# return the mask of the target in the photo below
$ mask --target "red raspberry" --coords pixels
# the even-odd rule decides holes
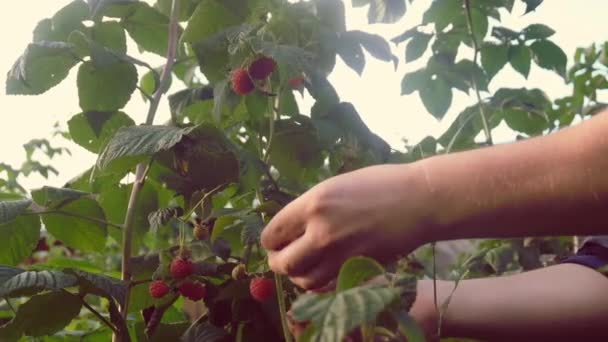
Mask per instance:
[[[154,298],[161,298],[163,297],[170,292],[170,288],[164,281],[160,280],[152,281],[149,285],[149,291],[150,295]]]
[[[239,95],[245,95],[249,93],[255,89],[255,86],[248,73],[244,68],[238,68],[232,72],[231,77],[232,85],[232,89]]]
[[[258,302],[264,302],[271,298],[274,294],[275,290],[275,286],[273,281],[269,279],[261,278],[253,278],[250,283],[250,288],[249,286],[251,296]]]
[[[274,70],[276,65],[275,60],[271,58],[266,56],[262,56],[250,64],[249,69],[249,74],[253,79],[260,80],[266,79]]]
[[[288,84],[293,88],[299,88],[303,85],[305,80],[303,76],[297,76],[299,77],[295,77],[288,80]]]
[[[193,273],[194,268],[194,264],[190,260],[186,260],[181,258],[176,258],[171,262],[170,267],[170,271],[173,277],[178,279],[182,279],[187,277]]]
[[[204,298],[206,294],[206,289],[201,283],[188,281],[184,281],[181,285],[178,286],[178,290],[181,295],[193,301],[198,301]]]

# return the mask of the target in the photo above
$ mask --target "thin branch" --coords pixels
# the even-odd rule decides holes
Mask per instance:
[[[179,0],[173,0],[172,9],[169,27],[169,39],[166,59],[167,59],[166,63],[161,73],[159,85],[156,90],[150,105],[146,121],[146,125],[151,125],[153,121],[165,88],[172,77],[172,69],[175,62],[179,37]]]
[[[287,313],[283,287],[282,279],[282,275],[276,273],[274,274],[276,289],[276,295],[278,302],[281,322],[283,334],[284,336],[285,342],[290,342],[292,341],[287,322]]]
[[[50,211],[46,211],[35,213],[31,213],[34,214],[38,215],[53,214],[58,214],[71,217],[78,218],[89,221],[102,224],[113,227],[121,229],[124,227],[121,225],[112,223],[104,220],[91,217],[74,213],[67,212],[59,210],[52,210]]]
[[[480,92],[474,75],[471,75],[471,78],[478,102],[479,112],[483,126],[487,144],[489,145],[493,145],[493,141],[491,133],[487,120],[483,106],[483,102],[481,98]],[[476,38],[474,33],[474,29],[472,17],[471,10],[470,0],[464,0],[466,11],[468,28],[470,36],[472,40],[474,49],[474,54],[473,63],[477,66],[478,57],[480,49]]]
[[[3,298],[7,304],[10,309],[13,313],[15,316],[17,313],[17,312],[15,308],[10,301],[11,300],[7,297],[3,297]]]
[[[139,163],[136,169],[136,175],[129,201],[123,231],[122,275],[122,280],[127,281],[131,281],[131,265],[130,261],[132,254],[132,244],[136,204],[144,182],[147,173],[151,164]],[[167,56],[167,60],[161,75],[161,80],[152,100],[149,109],[145,124],[152,125],[157,111],[160,100],[167,83],[170,79],[175,59],[178,41],[178,32],[179,24],[178,20],[179,10],[179,0],[173,0],[171,16],[169,28],[169,38]],[[123,318],[127,317],[130,292],[130,288],[126,293],[124,305],[121,309],[121,313]]]
[[[181,216],[187,219],[192,215],[198,206],[202,206],[204,201],[210,196],[214,194],[218,191],[224,186],[226,185],[226,183],[222,183],[210,191],[204,194],[202,198],[185,214],[186,215]]]
[[[269,131],[268,142],[266,148],[266,152],[263,161],[267,164],[270,158],[270,155],[272,147],[273,139],[275,128],[275,116],[274,103],[275,99],[273,97],[269,97],[268,101],[269,103],[270,112],[269,123]],[[270,90],[272,93],[272,88]]]
[[[146,91],[138,85],[136,85],[136,87],[140,92],[146,99],[148,101],[152,101],[153,99],[153,97],[146,93]]]
[[[182,335],[183,336],[187,336],[188,334],[194,327],[202,322],[208,314],[208,311],[204,311],[196,320],[195,319]]]
[[[83,306],[86,308],[94,315],[103,323],[111,329],[114,333],[118,333],[118,329],[109,321],[104,317],[96,310],[86,302],[83,298],[79,296],[80,299]]]
[[[129,283],[129,287],[133,287],[150,282],[153,280],[151,279],[144,279],[142,280],[132,281]]]

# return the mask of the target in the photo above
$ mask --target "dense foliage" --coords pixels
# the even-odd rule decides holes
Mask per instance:
[[[568,71],[566,54],[551,38],[555,31],[540,23],[517,31],[501,26],[501,17],[511,15],[515,0],[435,0],[426,11],[422,22],[392,39],[393,47],[381,36],[346,28],[345,4],[339,0],[286,1],[282,0],[157,0],[154,4],[135,0],[75,0],[35,26],[33,40],[7,75],[6,93],[17,95],[40,95],[64,80],[72,69],[77,69],[76,95],[81,109],[67,123],[71,141],[98,155],[97,162],[62,188],[46,187],[26,193],[16,180],[20,173],[57,171],[30,158],[36,148],[50,156],[63,152],[42,139],[27,144],[28,161],[20,171],[0,163],[7,179],[0,179],[0,277],[0,341],[15,341],[37,336],[42,341],[108,341],[113,334],[117,341],[212,341],[291,340],[286,321],[308,322],[301,340],[337,342],[356,329],[361,339],[424,340],[407,312],[415,294],[415,277],[431,272],[411,256],[386,268],[363,256],[347,261],[340,271],[335,292],[308,295],[269,271],[258,239],[265,223],[283,206],[315,184],[331,176],[374,164],[411,162],[427,156],[493,144],[492,130],[504,121],[521,139],[554,131],[605,107],[597,98],[597,91],[607,88],[608,46],[579,48]],[[424,67],[403,76],[402,95],[417,93],[430,114],[441,120],[451,106],[454,90],[473,94],[475,99],[440,137],[427,137],[404,153],[393,150],[383,139],[369,130],[352,104],[344,102],[327,78],[339,58],[360,74],[368,57],[395,64],[404,60],[392,53],[405,44],[404,62],[416,61],[431,49],[432,55]],[[496,274],[540,267],[552,261],[546,255],[562,255],[572,250],[570,238],[484,241],[479,250],[455,270],[455,277]],[[494,76],[508,65],[526,78],[533,66],[551,70],[573,85],[572,95],[552,101],[541,89],[489,87]],[[352,0],[352,6],[367,7],[369,23],[395,23],[406,14],[410,0]],[[139,125],[122,109],[139,92],[151,106],[145,124]],[[166,65],[152,66],[127,49],[128,41],[134,41],[140,50],[167,57]],[[169,98],[171,122],[154,125],[154,117],[163,94]],[[309,113],[302,113],[298,106],[300,93],[315,100]],[[536,10],[543,0],[523,0],[526,13]],[[366,281],[382,276],[387,281],[371,284]]]

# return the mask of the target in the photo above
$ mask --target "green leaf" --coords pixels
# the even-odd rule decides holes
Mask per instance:
[[[425,334],[422,328],[418,324],[408,313],[401,311],[393,313],[393,318],[397,321],[399,332],[406,338],[408,342],[426,342]]]
[[[97,23],[91,28],[91,33],[90,33],[92,40],[99,44],[99,45],[119,53],[125,54],[127,51],[126,35],[122,26],[117,22],[103,22]]]
[[[429,75],[425,69],[419,69],[419,70],[406,74],[402,80],[401,87],[401,95],[408,95],[423,88],[429,79]]]
[[[21,214],[25,212],[32,202],[28,200],[21,200],[19,201],[4,201],[0,202],[0,264],[11,265],[16,265],[31,254],[38,241],[40,234],[40,218],[36,215],[26,216]]]
[[[31,191],[32,199],[39,205],[49,208],[57,208],[65,204],[78,199],[86,196],[91,198],[91,194],[82,191],[65,188],[57,188],[45,186],[39,189]]]
[[[152,97],[157,90],[160,85],[159,83],[160,81],[159,77],[162,72],[162,68],[156,68],[154,71],[150,70],[141,78],[140,83],[140,88],[147,97],[143,97],[144,101],[148,101],[148,97]],[[166,83],[162,92],[164,95],[171,88],[172,82],[173,77],[170,77]]]
[[[391,42],[398,44],[403,42],[414,37],[414,35],[419,32],[418,31],[417,27],[412,28],[405,31],[401,34],[391,39]]]
[[[151,170],[150,175],[166,183],[167,187],[174,190],[188,198],[196,192],[201,191],[207,192],[221,185],[226,185],[238,181],[240,170],[239,160],[235,148],[221,130],[212,125],[204,124],[196,127],[188,134],[188,138],[173,147],[170,151],[159,153],[156,158],[157,162]]]
[[[452,99],[452,91],[450,87],[444,79],[438,77],[436,78],[427,80],[426,85],[419,90],[419,95],[426,109],[437,119],[442,119],[451,105]]]
[[[82,64],[79,70],[77,78],[79,100],[80,106],[85,112],[91,111],[100,112],[113,112],[125,106],[136,88],[138,76],[135,66],[129,63],[121,62],[117,62],[105,67],[96,66],[93,62],[89,61]]]
[[[505,27],[500,27],[498,26],[493,28],[492,32],[492,36],[495,37],[503,42],[509,42],[513,40],[517,40],[519,37],[520,33],[512,30]]]
[[[137,250],[143,241],[143,237],[149,229],[148,215],[158,209],[159,192],[154,185],[154,181],[148,180],[141,189],[140,195],[135,205],[135,212],[133,222],[133,249]],[[102,189],[99,196],[99,203],[106,214],[107,221],[118,225],[123,225],[126,214],[130,196],[132,189],[132,184],[127,185],[121,184],[114,187]],[[117,242],[122,242],[122,231],[113,227],[109,227],[110,234]]]
[[[473,23],[474,35],[477,42],[481,42],[483,41],[488,29],[488,19],[487,15],[475,8],[471,9],[471,18]]]
[[[212,36],[231,26],[240,24],[242,19],[230,4],[234,4],[235,1],[202,0],[197,7],[189,21],[181,39],[185,42],[196,43]]]
[[[191,132],[195,128],[188,128],[182,129],[171,126],[134,126],[130,127],[124,127],[120,129],[109,142],[97,160],[97,166],[101,171],[116,172],[117,170],[128,170],[139,162],[142,158],[151,156],[161,151],[169,149],[181,141],[185,135]]]
[[[365,50],[375,58],[385,61],[392,61],[393,56],[389,45],[387,41],[382,37],[378,35],[368,33],[363,31],[356,30],[352,30],[343,33],[343,35],[350,35],[353,39],[358,41]]]
[[[360,75],[362,74],[365,64],[365,56],[362,48],[358,40],[351,36],[343,33],[340,37],[337,43],[336,50],[338,54],[347,66],[349,67]]]
[[[481,63],[488,76],[491,80],[505,65],[509,59],[509,50],[508,46],[504,44],[484,43],[480,50],[481,56]]]
[[[393,23],[397,22],[401,18],[402,18],[406,11],[406,0],[369,0],[370,6],[368,13],[368,23]]]
[[[242,217],[241,219],[244,223],[241,238],[242,243],[246,245],[249,244],[255,244],[259,242],[262,231],[265,225],[261,217],[257,214],[252,214]]]
[[[154,8],[143,2],[138,2],[135,12],[127,17],[121,22],[123,26],[127,31],[131,37],[139,46],[145,50],[162,56],[166,55],[168,45],[169,23],[169,18]]]
[[[567,56],[566,55],[561,48],[552,42],[547,40],[538,40],[531,45],[530,47],[534,55],[534,59],[536,64],[541,67],[547,69],[557,72],[560,76],[565,77],[566,73]]]
[[[0,265],[0,287],[5,282],[11,278],[25,271],[24,269],[4,265]]]
[[[532,24],[521,30],[526,40],[545,39],[555,34],[555,31],[549,27],[543,24]]]
[[[92,18],[96,18],[99,16],[105,15],[115,17],[115,11],[123,15],[122,11],[116,11],[117,7],[127,7],[127,9],[131,9],[135,7],[123,5],[130,5],[134,4],[138,2],[138,0],[87,0],[88,6],[89,4],[90,16]]]
[[[240,97],[239,97],[232,91],[230,82],[228,79],[224,79],[216,84],[213,90],[213,98],[214,102],[212,114],[213,114],[213,118],[216,122],[220,122],[223,114],[229,116],[234,110],[240,101]]]
[[[408,43],[406,47],[406,62],[410,62],[415,60],[419,58],[423,55],[427,48],[429,42],[433,35],[419,32],[418,32],[413,35],[413,37]]]
[[[543,130],[546,129],[549,123],[545,117],[536,113],[523,110],[519,109],[508,109],[504,111],[504,119],[508,126],[512,129],[516,131],[525,133],[531,135],[536,135],[542,133]]]
[[[436,32],[443,32],[446,27],[458,20],[464,20],[465,18],[464,3],[459,1],[433,1],[428,9],[423,16],[423,24],[434,23]]]
[[[97,202],[89,198],[81,198],[60,207],[59,210],[65,214],[55,213],[45,214],[41,215],[46,228],[54,237],[62,241],[69,246],[87,252],[101,252],[105,246],[107,234],[107,228],[105,224],[85,219],[77,216],[82,216],[99,220],[105,221],[105,216],[103,211]]]
[[[523,76],[527,78],[529,74],[531,61],[531,54],[530,50],[527,46],[523,45],[516,45],[510,47],[509,52],[509,60],[512,67]]]
[[[83,29],[84,25],[81,23],[89,17],[89,9],[85,2],[81,0],[77,0],[71,2],[53,15],[53,17],[40,21],[34,30],[33,37],[33,42],[50,41],[66,41],[70,33],[75,30]]]
[[[399,293],[395,288],[377,287],[357,287],[341,292],[321,295],[313,294],[307,294],[299,297],[292,305],[292,311],[294,319],[300,322],[310,321],[316,327],[312,341],[341,341],[353,329],[363,323],[369,323],[374,321],[379,313],[381,312],[398,297]]]
[[[542,4],[543,0],[522,0],[525,4],[526,2],[526,9],[524,14],[527,14],[531,12],[536,10],[536,8]]]
[[[121,127],[135,126],[135,122],[124,112],[118,111],[116,112],[86,112],[77,114],[68,121],[68,126],[70,135],[73,141],[93,153],[100,153],[107,143]]]
[[[58,84],[66,78],[71,68],[79,62],[73,55],[73,45],[62,42],[51,42],[43,41],[29,44],[22,56],[17,60],[7,75],[6,88],[6,94],[11,95],[37,95],[45,92]]]
[[[473,88],[474,85],[473,82],[474,81],[480,91],[488,91],[488,85],[489,81],[487,76],[483,69],[481,69],[478,65],[473,63],[471,60],[463,59],[456,64],[454,69],[466,82],[469,88]]]
[[[193,13],[199,0],[178,0],[179,4],[179,21],[184,21],[188,20]],[[172,0],[157,0],[155,4],[155,8],[156,8],[167,17],[170,17],[172,8]]]
[[[67,269],[64,273],[74,275],[78,280],[78,284],[80,287],[82,293],[92,294],[114,299],[121,305],[123,305],[125,301],[128,284],[124,281],[101,274],[96,274],[77,269]]]
[[[3,283],[0,287],[0,297],[18,297],[24,295],[30,295],[45,290],[57,290],[74,286],[77,281],[76,277],[64,273],[59,271],[45,271],[27,271],[17,274]]]
[[[13,220],[18,216],[25,212],[30,206],[33,201],[25,199],[26,200],[6,201],[0,201],[0,224],[4,224],[8,223]]]
[[[55,334],[66,326],[79,314],[82,305],[80,299],[76,296],[67,292],[60,291],[58,292],[51,292],[34,296],[28,301],[20,306],[15,317],[8,324],[19,337],[24,334],[27,336],[36,337]],[[0,329],[0,340],[4,340],[3,332]]]
[[[300,180],[305,177],[307,172],[313,170],[322,165],[322,157],[317,135],[314,127],[311,122],[300,116],[298,122],[293,119],[278,120],[275,124],[275,132],[273,141],[273,145],[270,152],[270,161],[277,169],[281,175],[289,179]]]
[[[346,30],[345,17],[345,12],[344,3],[340,0],[316,0],[315,3],[316,8],[319,19],[322,24],[328,27],[332,30],[338,32],[342,32]]]
[[[294,93],[291,89],[284,87],[281,91],[279,95],[279,111],[280,115],[287,115],[292,116],[300,114],[298,104],[295,98]]]
[[[362,285],[366,282],[377,276],[383,275],[385,272],[384,268],[375,260],[367,257],[354,257],[347,260],[341,267],[337,280],[336,291],[345,291],[360,285]]]

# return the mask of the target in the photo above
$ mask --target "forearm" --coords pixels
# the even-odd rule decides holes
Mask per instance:
[[[571,264],[564,264],[510,276],[467,280],[461,281],[454,293],[443,318],[442,336],[466,337],[487,340],[549,340],[554,341],[593,340],[608,337],[608,330],[605,325],[608,314],[608,279],[596,271],[579,265]],[[412,310],[414,317],[422,311],[421,306],[432,306],[432,281],[422,281],[419,285],[419,299]],[[438,302],[443,304],[453,289],[453,282],[439,281],[438,286]]]
[[[430,240],[441,240],[483,237],[511,237],[541,235],[597,234],[608,233],[608,125],[608,113],[604,113],[579,125],[554,134],[525,141],[430,158],[420,162],[430,194],[430,205],[438,210],[432,214],[433,229],[429,232]]]

